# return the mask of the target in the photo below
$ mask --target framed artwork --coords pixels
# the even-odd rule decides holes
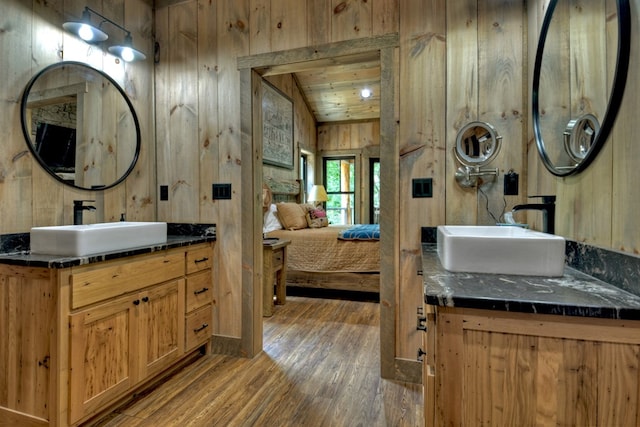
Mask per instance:
[[[262,82],[262,107],[263,163],[279,167],[290,169],[294,169],[293,117],[293,103],[291,99],[279,90],[264,80]]]

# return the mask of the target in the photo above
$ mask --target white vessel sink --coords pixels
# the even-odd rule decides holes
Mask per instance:
[[[437,226],[437,248],[439,257],[443,266],[447,270],[455,272],[467,272],[524,275],[545,276],[559,277],[563,275],[565,259],[565,241],[563,237],[512,226]]]
[[[111,223],[100,223],[96,224],[36,227],[31,228],[31,253],[67,256],[83,256],[87,255],[166,243],[167,239],[167,224],[163,222],[113,222]]]

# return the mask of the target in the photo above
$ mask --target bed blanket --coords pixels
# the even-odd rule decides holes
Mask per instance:
[[[319,228],[310,228],[292,231],[286,230],[278,230],[268,233],[266,237],[273,237],[290,240],[291,244],[287,248],[287,265],[289,269],[294,270],[312,272],[379,272],[380,261],[379,240],[359,241],[341,240],[337,238],[339,232],[351,226],[331,226]]]
[[[340,232],[337,239],[346,240],[380,240],[380,231],[379,224],[358,224]]]

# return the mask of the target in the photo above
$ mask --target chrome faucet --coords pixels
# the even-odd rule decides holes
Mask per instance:
[[[513,207],[512,212],[515,212],[523,210],[538,210],[542,212],[543,224],[543,232],[551,234],[555,234],[555,204],[556,196],[552,195],[548,195],[544,196],[529,196],[529,198],[542,198],[542,203],[538,203],[517,205]]]
[[[74,225],[81,225],[83,222],[83,210],[95,211],[96,210],[95,206],[87,205],[82,204],[85,202],[96,202],[93,200],[74,200],[73,212],[74,216]]]

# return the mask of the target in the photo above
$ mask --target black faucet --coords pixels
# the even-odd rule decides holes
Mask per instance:
[[[543,231],[550,234],[555,234],[555,204],[556,196],[552,195],[547,195],[545,196],[529,196],[529,198],[535,198],[542,197],[542,203],[538,203],[517,205],[513,207],[512,212],[516,212],[522,210],[537,210],[542,211],[543,225]]]
[[[83,210],[87,210],[94,211],[96,210],[95,206],[86,205],[86,206],[82,203],[87,202],[96,202],[93,200],[74,200],[73,212],[74,216],[74,225],[81,225],[83,222]]]

